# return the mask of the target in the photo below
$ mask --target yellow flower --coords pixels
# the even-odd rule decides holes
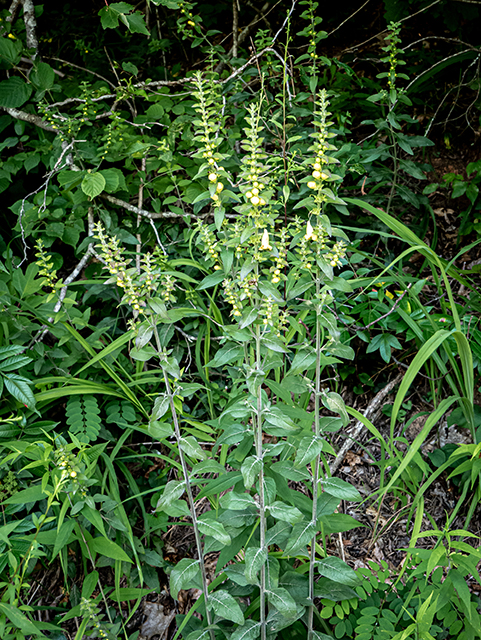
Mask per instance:
[[[214,182],[216,182],[217,178],[217,175],[214,173],[210,173],[208,177],[209,181]]]
[[[8,39],[9,38],[13,40],[17,39],[16,38],[12,33],[9,33],[8,35]]]
[[[223,183],[219,182],[216,187],[217,192],[221,192],[222,191],[224,187]]]
[[[260,250],[272,250],[272,247],[269,243],[269,236],[268,232],[265,228],[264,230],[261,243]]]
[[[195,22],[191,20],[190,20],[186,23],[193,27],[195,26]]]
[[[324,180],[328,179],[329,177],[329,175],[323,172],[321,172],[320,175],[320,177]]]
[[[251,199],[253,196],[253,195],[249,190],[246,194],[247,199]]]
[[[308,240],[312,238],[314,230],[310,222],[311,221],[307,221],[307,227],[305,236],[304,236],[306,240]]]
[[[313,190],[316,189],[317,185],[315,181],[309,181],[307,184],[308,188],[313,189]]]
[[[214,268],[214,270],[218,271],[219,270],[222,268],[218,265],[215,265]]]
[[[256,196],[254,195],[251,199],[251,203],[254,205],[258,205],[260,201],[260,199]]]
[[[70,474],[71,477],[73,478],[77,476],[77,473],[75,471],[71,471]]]
[[[317,170],[316,170],[312,172],[312,176],[316,179],[319,179],[321,176],[321,172],[320,172]]]
[[[390,298],[391,299],[395,298],[394,297],[394,296],[390,291],[386,290],[385,292],[386,296]]]

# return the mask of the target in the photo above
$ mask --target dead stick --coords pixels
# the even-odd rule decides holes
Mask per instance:
[[[370,419],[378,412],[386,397],[390,394],[393,389],[403,378],[403,374],[399,374],[381,390],[376,395],[371,401],[365,411],[364,416],[365,418]],[[331,475],[334,475],[342,462],[345,455],[356,439],[358,437],[364,426],[363,422],[358,421],[353,430],[344,443],[337,455],[336,458],[330,467],[330,471]]]

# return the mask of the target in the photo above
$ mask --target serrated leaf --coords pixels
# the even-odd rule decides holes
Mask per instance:
[[[323,448],[323,440],[314,436],[307,436],[302,438],[299,444],[296,455],[295,462],[295,467],[301,467],[311,463],[321,452]]]
[[[257,506],[253,498],[247,493],[238,493],[234,491],[230,491],[224,495],[221,499],[221,504],[222,508],[238,511],[243,510],[250,507],[255,507]]]
[[[208,536],[212,537],[220,542],[225,545],[231,544],[231,537],[226,531],[222,523],[215,520],[211,520],[204,517],[205,516],[200,516],[198,520],[198,527],[201,533]]]
[[[275,589],[266,590],[268,602],[276,608],[284,617],[289,618],[294,617],[297,612],[296,602],[285,588],[275,588]]]
[[[91,199],[92,199],[99,195],[104,189],[106,185],[106,181],[102,174],[98,172],[87,172],[84,177],[81,184],[81,188],[84,193]]]
[[[358,490],[349,483],[337,477],[332,477],[322,480],[322,486],[324,491],[331,495],[344,500],[355,501],[361,500],[361,496]]]
[[[263,549],[256,547],[249,547],[245,552],[245,566],[244,573],[245,577],[250,584],[257,584],[258,580],[257,576],[261,568],[263,567],[267,560],[267,547]]]
[[[180,590],[192,588],[195,584],[197,578],[201,579],[199,561],[194,559],[182,558],[175,566],[172,570],[170,576],[170,594],[175,601]]]
[[[319,573],[323,576],[340,583],[352,587],[360,585],[360,580],[354,570],[350,567],[340,558],[332,556],[334,557],[324,558],[316,563],[317,568]]]
[[[244,616],[240,607],[236,600],[227,591],[221,590],[210,593],[207,606],[215,612],[215,614],[222,618],[233,622],[240,625],[244,625]]]
[[[303,547],[311,542],[316,533],[316,528],[311,520],[310,522],[303,521],[294,525],[293,529],[290,535],[284,550],[284,555],[293,555]]]
[[[25,83],[22,79],[17,76],[13,76],[0,82],[0,106],[6,108],[19,108],[29,99],[32,92],[32,85]]]
[[[254,456],[248,456],[244,461],[241,467],[241,472],[244,480],[244,484],[246,489],[250,489],[254,483],[261,469],[262,465],[262,460]]]

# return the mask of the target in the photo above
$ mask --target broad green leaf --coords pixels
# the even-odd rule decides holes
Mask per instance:
[[[169,506],[173,502],[178,499],[182,496],[185,490],[185,482],[173,480],[168,482],[166,486],[162,495],[157,504],[156,511],[161,510],[165,506]]]
[[[224,619],[229,620],[240,625],[244,625],[244,616],[240,607],[236,600],[227,591],[220,590],[209,593],[209,599],[207,604],[208,608],[213,610],[215,614]]]
[[[352,501],[357,501],[361,500],[361,496],[358,490],[349,483],[337,477],[331,477],[322,480],[322,487],[325,492],[340,499]]]
[[[231,344],[221,348],[217,351],[214,357],[211,361],[207,363],[206,367],[220,367],[225,364],[233,362],[239,360],[239,358],[243,357],[244,352],[243,348],[236,345]]]
[[[46,492],[42,491],[42,487],[40,483],[32,486],[28,488],[17,492],[5,500],[4,501],[5,504],[26,504],[31,502],[35,502],[46,498]],[[50,490],[52,489],[50,486]]]
[[[337,413],[341,416],[345,427],[349,422],[349,417],[345,407],[345,404],[342,398],[338,393],[330,391],[324,394],[321,398],[324,405],[331,411]]]
[[[190,457],[195,459],[202,460],[206,459],[207,454],[200,446],[196,440],[193,436],[186,436],[180,438],[179,443],[180,448]]]
[[[322,451],[324,442],[321,438],[317,438],[314,436],[307,436],[302,438],[297,449],[295,464],[296,467],[302,467],[311,463]]]
[[[0,40],[0,68],[5,69],[12,66],[17,65],[20,61],[22,53],[22,42],[18,40],[13,41],[7,37],[2,37]]]
[[[196,585],[201,579],[199,563],[200,561],[186,558],[182,558],[175,566],[172,570],[170,576],[170,594],[175,601],[178,596],[178,592],[183,589],[189,589]]]
[[[285,555],[294,555],[306,545],[310,543],[316,534],[316,527],[312,521],[308,522],[304,521],[295,524],[285,547],[284,552]]]
[[[234,491],[230,491],[224,495],[221,499],[221,504],[222,508],[233,510],[243,510],[250,507],[255,507],[257,506],[253,498],[247,493],[238,493]]]
[[[89,600],[97,586],[99,577],[99,573],[94,570],[87,574],[84,579],[82,586],[81,596]],[[75,521],[70,521],[74,522],[75,525]]]
[[[204,515],[200,516],[198,520],[198,525],[199,531],[205,535],[212,537],[220,542],[225,545],[229,545],[231,542],[231,537],[226,531],[222,523],[215,520],[207,519]]]
[[[0,107],[9,108],[19,108],[29,99],[32,92],[32,85],[25,83],[19,76],[13,76],[0,82]]]
[[[35,398],[29,386],[29,381],[22,377],[12,373],[4,374],[4,381],[5,387],[13,397],[27,407],[33,409],[36,403]]]
[[[91,540],[88,544],[91,550],[104,556],[113,559],[131,563],[132,561],[123,549],[116,543],[104,537],[98,537]]]
[[[87,172],[84,177],[81,184],[81,188],[84,193],[91,199],[92,199],[99,195],[104,189],[106,185],[106,181],[102,174],[98,172]]]
[[[291,524],[295,524],[303,518],[303,514],[295,507],[286,504],[280,501],[276,501],[266,507],[270,514],[277,520],[288,522]]]
[[[36,88],[45,91],[51,89],[54,83],[55,79],[55,75],[53,70],[51,66],[44,62],[39,62],[35,64],[35,65],[29,77],[30,81],[33,83]]]
[[[258,574],[261,568],[263,567],[267,560],[267,547],[263,549],[256,547],[249,547],[245,552],[245,566],[244,573],[245,577],[250,584],[258,584]]]
[[[274,589],[267,590],[267,594],[268,602],[276,608],[283,616],[288,618],[296,616],[297,609],[296,602],[285,588],[276,588]]]
[[[325,558],[317,562],[317,568],[320,574],[330,579],[345,585],[353,587],[360,585],[360,580],[354,570],[350,567],[341,559],[335,556],[331,557]]]
[[[365,526],[348,514],[340,513],[332,513],[328,515],[318,516],[318,529],[323,525],[323,531],[326,536],[333,533],[338,533],[352,530],[352,529]],[[325,493],[321,495],[329,495]],[[337,497],[335,502],[338,502]]]
[[[254,456],[248,456],[244,461],[241,467],[242,476],[244,480],[244,484],[246,489],[250,489],[256,480],[262,467],[262,460]]]
[[[248,619],[243,626],[239,626],[232,634],[230,637],[230,640],[255,640],[259,637],[260,629],[260,623],[253,620]]]
[[[315,364],[316,360],[316,356],[315,351],[312,347],[308,346],[300,349],[296,354],[292,362],[291,367],[289,371],[289,375],[293,375],[297,374],[302,373],[312,368]]]

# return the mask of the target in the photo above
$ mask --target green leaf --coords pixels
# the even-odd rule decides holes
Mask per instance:
[[[280,501],[275,501],[266,508],[275,519],[287,522],[291,524],[295,524],[303,518],[303,514],[296,507],[290,506]]]
[[[322,439],[314,436],[307,436],[302,438],[298,446],[295,461],[295,467],[303,467],[312,462],[322,451],[324,443]]]
[[[0,602],[0,612],[5,614],[15,627],[21,631],[26,636],[31,636],[35,638],[46,639],[46,637],[40,630],[35,623],[34,623],[27,618],[18,607],[4,602]]]
[[[231,544],[231,537],[226,531],[222,523],[217,521],[206,518],[206,513],[198,518],[198,525],[199,531],[205,535],[212,537],[220,542],[225,545]]]
[[[20,40],[13,41],[6,37],[2,37],[0,40],[0,68],[4,69],[16,65],[20,62],[22,51],[22,44]]]
[[[303,521],[296,524],[293,528],[284,550],[284,555],[293,555],[303,547],[311,542],[316,533],[316,527],[312,521],[307,522]]]
[[[0,107],[11,108],[19,108],[29,99],[32,92],[32,85],[25,83],[22,79],[17,76],[13,76],[0,82]]]
[[[341,396],[338,393],[330,391],[332,392],[325,393],[321,398],[324,405],[327,408],[331,411],[339,414],[343,421],[344,426],[348,426],[346,425],[349,424],[349,417],[345,407],[345,404]]]
[[[33,360],[27,356],[20,355],[16,356],[12,356],[0,362],[0,371],[5,373],[6,372],[18,369],[23,366],[31,362]]]
[[[55,77],[54,72],[52,68],[49,64],[42,62],[38,62],[35,66],[30,75],[29,78],[36,88],[45,91],[51,89],[54,83]]]
[[[26,504],[31,502],[35,502],[46,498],[46,493],[42,489],[41,483],[37,485],[34,485],[26,489],[19,491],[5,500],[4,501],[5,504]]]
[[[225,276],[223,272],[218,271],[205,277],[199,284],[196,288],[197,290],[201,290],[212,287],[218,284],[224,280]]]
[[[173,502],[178,499],[182,496],[185,490],[185,483],[182,481],[170,480],[167,484],[162,495],[157,504],[156,510],[161,510],[163,507],[168,506]]]
[[[104,537],[98,537],[91,540],[88,545],[91,550],[104,556],[115,560],[119,560],[125,562],[132,563],[132,561],[123,549],[116,543]]]
[[[244,461],[241,467],[241,472],[244,480],[244,484],[246,489],[250,489],[254,483],[257,477],[262,466],[262,460],[254,456],[248,456]]]
[[[106,180],[100,172],[87,172],[84,177],[81,184],[81,189],[91,200],[97,196],[105,189],[106,184]]]
[[[225,364],[230,363],[236,361],[243,356],[244,352],[243,348],[236,345],[229,344],[222,348],[217,351],[213,359],[204,366],[211,367],[220,367]]]
[[[239,627],[234,631],[230,637],[230,640],[255,640],[258,638],[260,629],[260,623],[249,619],[250,620],[246,620],[244,625]]]
[[[258,584],[258,574],[261,568],[263,567],[267,560],[267,548],[262,549],[258,547],[249,547],[245,552],[245,565],[244,574],[247,581],[251,584]]]
[[[201,447],[193,436],[186,436],[180,438],[179,443],[180,448],[190,457],[195,459],[202,460],[206,459],[207,454]]]
[[[322,484],[323,490],[327,493],[340,499],[352,501],[357,501],[361,500],[361,496],[357,489],[347,482],[337,477],[333,477],[322,480]]]
[[[266,591],[268,600],[268,602],[272,605],[284,616],[288,618],[296,616],[297,609],[296,602],[285,588],[276,588]]]
[[[12,373],[4,374],[4,379],[5,387],[13,397],[29,409],[34,409],[36,403],[35,398],[29,386],[29,381],[22,377]]]
[[[240,607],[236,600],[227,591],[221,590],[210,593],[207,605],[209,609],[213,609],[216,615],[227,620],[229,620],[240,625],[244,625],[244,616]]]
[[[144,35],[149,36],[150,34],[146,26],[145,21],[141,13],[136,11],[135,13],[129,14],[126,15],[127,25],[131,33],[139,33]]]
[[[89,599],[92,595],[97,586],[99,577],[99,573],[97,571],[93,571],[87,574],[83,582],[81,594],[83,598]],[[70,521],[75,524],[74,520]]]
[[[182,558],[175,566],[172,570],[170,576],[170,594],[176,601],[179,590],[192,588],[201,578],[200,571],[199,562],[200,561],[186,558]]]
[[[344,561],[337,557],[328,557],[317,562],[317,568],[320,574],[330,579],[345,585],[353,587],[360,585],[360,580],[354,570],[347,565]]]
[[[221,499],[221,504],[222,508],[234,510],[243,510],[250,507],[256,507],[256,504],[253,498],[247,493],[238,493],[234,491],[230,491],[224,495]]]

